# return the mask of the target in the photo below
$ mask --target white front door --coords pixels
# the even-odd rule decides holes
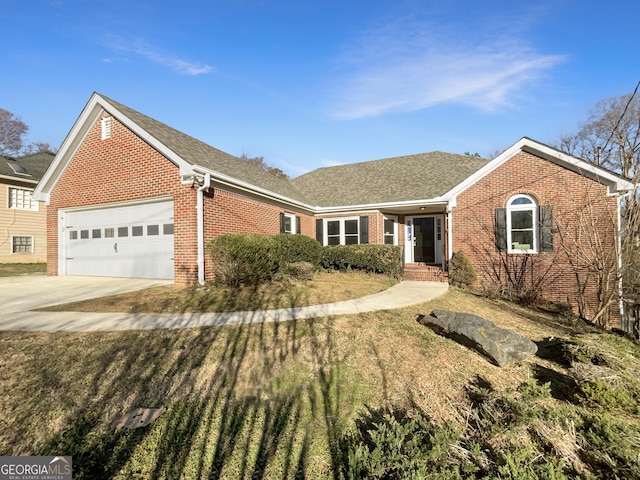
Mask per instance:
[[[443,259],[444,247],[443,220],[442,215],[424,216],[406,217],[405,222],[405,263],[441,264]]]
[[[65,264],[63,274],[76,275],[167,279],[174,279],[174,268],[173,201],[157,202],[88,210],[68,211],[63,215],[64,227],[61,233],[65,237],[60,241]]]

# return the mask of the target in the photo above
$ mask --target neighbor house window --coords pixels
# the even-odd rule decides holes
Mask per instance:
[[[33,253],[33,248],[32,250],[33,242],[33,236],[14,236],[12,240],[12,253],[17,254],[29,254]]]
[[[340,245],[363,244],[368,243],[368,216],[352,217],[322,219],[318,219],[316,223],[316,238],[324,245]]]
[[[280,233],[285,234],[293,234],[300,233],[300,218],[290,213],[284,212],[280,214]]]
[[[383,236],[384,234],[384,243],[391,245],[397,245],[397,218],[393,217],[389,217],[385,216],[383,225],[384,231]]]
[[[511,198],[507,204],[507,239],[508,251],[511,253],[535,253],[538,251],[537,226],[538,220],[537,205],[534,199],[527,195],[518,195]]]
[[[38,211],[38,202],[33,199],[33,191],[25,189],[9,187],[9,208],[31,210]]]

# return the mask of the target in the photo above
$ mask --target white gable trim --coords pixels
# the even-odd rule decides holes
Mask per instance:
[[[444,197],[450,196],[455,197],[495,170],[521,151],[531,153],[600,183],[606,186],[608,195],[621,195],[633,190],[633,183],[619,176],[571,155],[562,152],[526,137],[524,137],[479,170],[444,195]]]
[[[192,173],[191,165],[138,125],[98,94],[94,93],[76,121],[61,146],[52,163],[39,183],[34,193],[34,198],[49,204],[51,192],[71,160],[102,112],[104,110],[128,128],[135,134],[154,148],[173,163],[179,167],[181,175],[188,175]]]

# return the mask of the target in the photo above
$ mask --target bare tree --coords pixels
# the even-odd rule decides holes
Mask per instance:
[[[582,158],[638,182],[640,149],[640,96],[638,92],[639,82],[634,92],[623,96],[610,98],[597,102],[590,110],[588,118],[577,133],[564,135],[556,143],[557,148],[568,153]]]
[[[612,313],[617,310],[619,299],[619,289],[623,271],[619,264],[621,258],[620,251],[622,245],[619,231],[617,227],[617,208],[610,200],[595,192],[585,191],[581,197],[575,198],[576,208],[571,216],[556,219],[556,228],[560,241],[560,251],[567,257],[577,288],[576,297],[579,315],[583,318],[588,318],[593,322],[602,326],[607,326],[613,322]]]
[[[239,158],[244,161],[253,165],[268,173],[280,178],[287,179],[289,178],[287,174],[279,168],[271,166],[264,161],[264,157],[249,157],[247,154],[243,153]]]
[[[0,108],[0,154],[4,155],[9,154],[17,155],[23,148],[23,138],[29,129],[29,128],[21,119],[5,109]]]
[[[617,216],[613,212],[598,221],[600,228],[607,223],[615,236],[615,243],[605,242],[599,236],[601,229],[595,228],[593,213],[596,209],[594,197],[583,199],[583,207],[576,222],[579,228],[572,231],[565,228],[562,232],[563,248],[571,254],[572,265],[579,285],[588,278],[595,279],[598,285],[596,313],[596,322],[604,323],[610,306],[617,300],[619,292],[609,287],[623,285],[623,294],[632,310],[640,304],[640,258],[640,100],[639,81],[633,93],[600,101],[591,108],[588,118],[577,133],[562,136],[556,143],[557,148],[615,172],[631,180],[635,188],[631,195],[621,202],[621,222],[618,227]],[[583,247],[575,250],[579,238]],[[640,322],[636,315],[635,322]]]

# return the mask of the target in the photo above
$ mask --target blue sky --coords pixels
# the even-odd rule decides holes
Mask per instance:
[[[454,153],[477,152],[484,156],[509,147],[524,135],[551,144],[562,134],[576,131],[595,101],[632,92],[640,77],[637,28],[640,6],[633,0],[466,1],[350,0],[333,1],[187,0],[94,0],[0,0],[0,21],[3,27],[0,55],[0,107],[10,111],[30,126],[28,142],[46,142],[59,147],[94,90],[231,154],[261,156],[293,177],[318,167],[440,150]]]

